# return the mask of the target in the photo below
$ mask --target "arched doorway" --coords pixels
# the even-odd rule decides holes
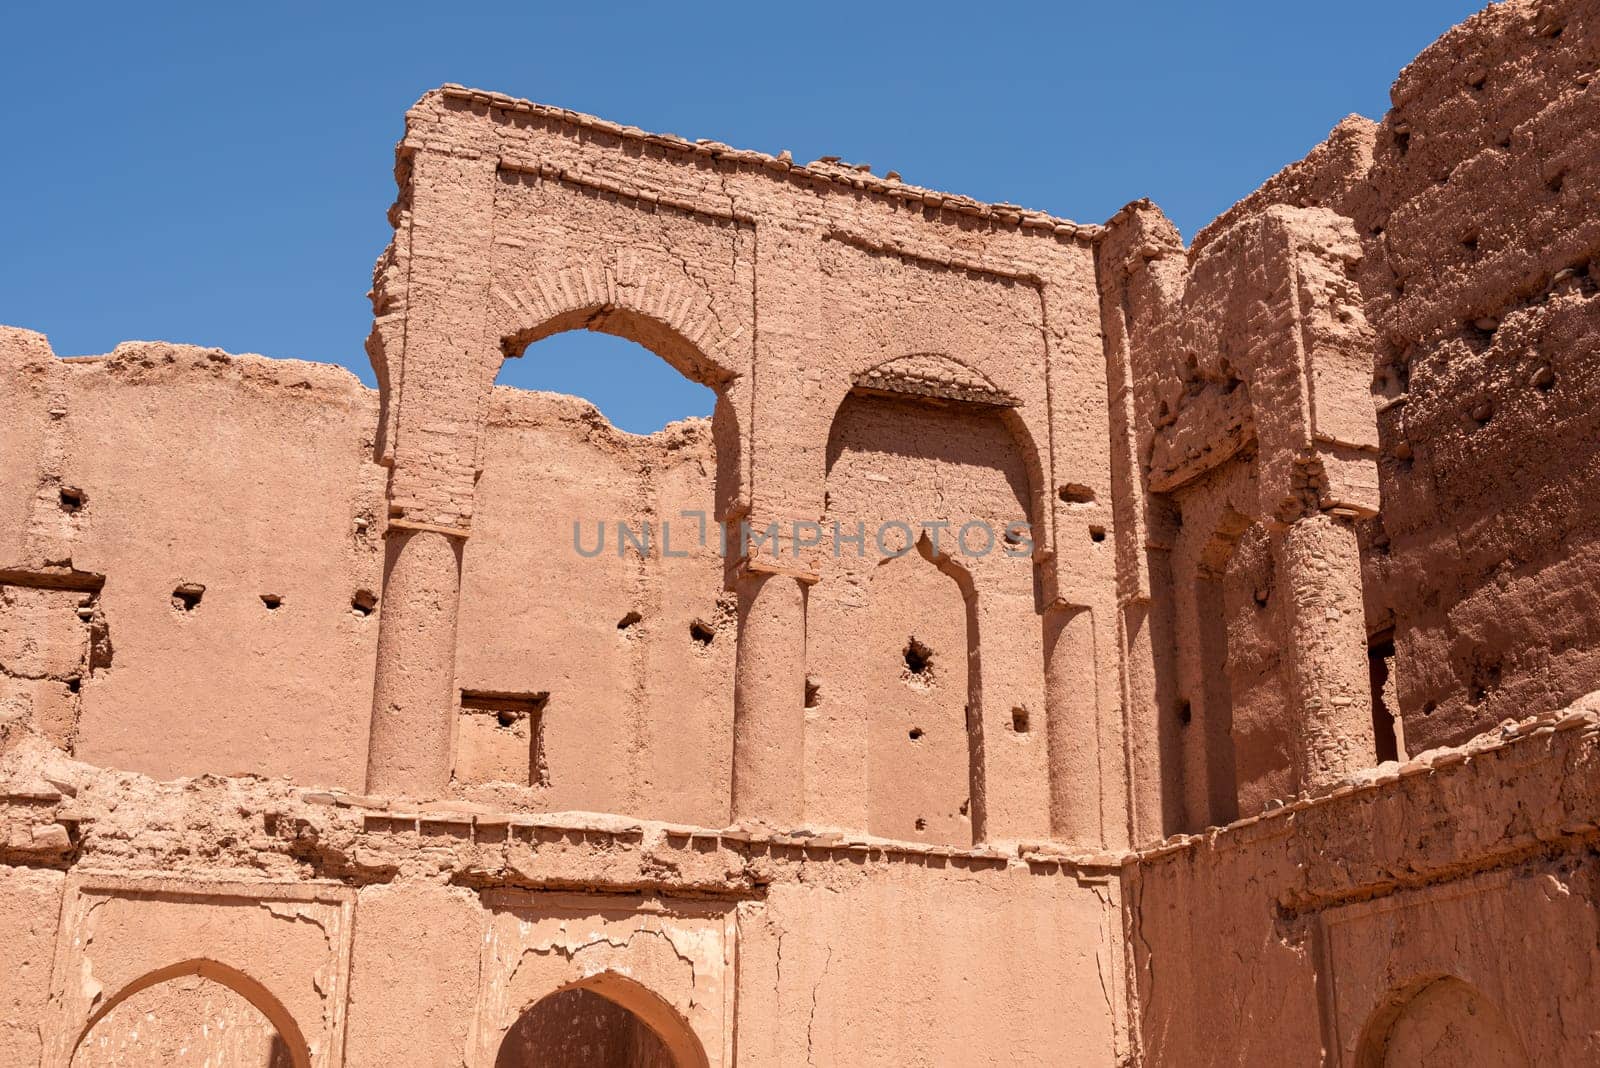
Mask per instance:
[[[1476,1068],[1529,1068],[1529,1059],[1501,1010],[1478,989],[1453,976],[1436,976],[1414,981],[1394,993],[1375,1011],[1362,1034],[1356,1063],[1358,1068],[1410,1068],[1417,1065],[1472,1065]]]
[[[552,992],[527,1009],[506,1034],[495,1060],[495,1068],[703,1068],[707,1058],[693,1033],[671,1008],[648,990],[623,977],[605,973],[581,984]]]
[[[141,1068],[157,1064],[171,1068],[208,1068],[214,1064],[246,1068],[306,1068],[309,1062],[298,1028],[273,996],[244,974],[211,961],[193,961],[149,974],[127,987],[95,1014],[73,1050],[71,1068]]]

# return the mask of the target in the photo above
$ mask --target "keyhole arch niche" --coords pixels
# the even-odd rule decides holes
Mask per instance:
[[[859,374],[833,414],[826,450],[822,579],[808,594],[807,675],[819,696],[807,710],[807,809],[823,821],[897,839],[964,847],[1028,833],[1048,835],[1048,761],[1045,738],[1041,565],[1043,480],[1037,454],[1011,396],[950,355],[919,354],[888,361]]]

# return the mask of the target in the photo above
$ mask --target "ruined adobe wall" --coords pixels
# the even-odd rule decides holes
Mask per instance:
[[[381,476],[369,459],[375,400],[350,374],[336,368],[154,343],[127,343],[105,357],[58,361],[41,336],[8,329],[4,334],[5,430],[3,567],[8,716],[29,717],[56,742],[86,761],[168,777],[191,773],[292,775],[304,782],[355,785],[363,762],[375,621],[352,604],[380,589]],[[29,644],[47,635],[49,664],[37,665]]]
[[[1139,834],[1220,824],[1317,780],[1318,749],[1340,738],[1342,771],[1469,738],[1503,719],[1559,707],[1596,684],[1585,565],[1593,510],[1582,487],[1592,452],[1586,365],[1597,321],[1589,264],[1600,243],[1592,216],[1595,113],[1589,72],[1600,62],[1593,4],[1497,4],[1433,44],[1400,77],[1383,123],[1347,118],[1322,145],[1202,230],[1188,250],[1153,206],[1136,202],[1112,220],[1098,256],[1112,391],[1130,390],[1111,413],[1119,476],[1119,593],[1130,643],[1126,677],[1142,761]],[[1324,559],[1327,573],[1296,593],[1283,540],[1310,509],[1328,515],[1332,537],[1305,559]],[[1295,630],[1301,592],[1337,613],[1341,635]],[[1342,714],[1317,712],[1319,687]]]
[[[616,431],[587,401],[500,388],[490,409],[473,535],[465,547],[455,674],[458,692],[540,696],[538,750],[530,776],[527,725],[504,730],[494,715],[462,710],[458,719],[456,782],[468,797],[500,807],[615,812],[710,826],[729,822],[734,644],[732,608],[723,592],[725,564],[713,515],[717,459],[709,420],[686,420],[645,438]],[[650,540],[646,553],[618,537],[622,526]],[[476,786],[508,779],[524,789]],[[670,523],[668,545],[661,544],[663,521]]]
[[[1130,710],[1130,750],[1136,755],[1135,841],[1231,821],[1281,794],[1326,788],[1350,772],[1376,762],[1371,716],[1357,519],[1377,512],[1376,438],[1370,396],[1371,341],[1355,279],[1363,254],[1350,222],[1327,208],[1273,206],[1241,216],[1210,244],[1185,255],[1175,230],[1152,205],[1132,204],[1112,220],[1099,252],[1104,330],[1113,392],[1120,400],[1110,413],[1117,491],[1118,591],[1125,645],[1124,683]]]
[[[473,547],[511,482],[492,483],[493,444],[483,430],[497,368],[552,332],[583,327],[629,337],[719,395],[712,426],[715,521],[780,535],[772,546],[728,558],[714,619],[710,661],[733,683],[732,817],[782,828],[806,825],[915,835],[922,842],[1030,841],[1052,836],[1089,848],[1127,839],[1126,754],[1116,682],[1109,501],[1092,243],[1099,231],[1005,205],[982,205],[828,159],[812,164],[660,135],[459,86],[444,86],[411,109],[399,154],[395,239],[377,267],[370,352],[384,387],[377,455],[389,469],[388,608],[378,649],[368,785],[381,792],[435,793],[454,741],[436,711],[460,681],[455,667],[470,651],[453,608],[455,584],[472,582],[472,556],[519,566],[496,545]],[[919,622],[873,577],[886,555],[913,547],[924,524],[946,524],[951,537],[916,551],[939,576],[940,618]],[[1020,550],[1007,561],[963,561],[950,542],[965,523],[981,522],[996,557],[1000,532],[1018,524]],[[721,744],[702,719],[651,721],[656,738],[674,729],[686,752]],[[851,412],[890,400],[875,441],[847,441]],[[868,712],[938,689],[925,722]],[[909,668],[906,650],[931,648],[946,681]],[[689,672],[690,698],[712,714],[706,676]],[[554,590],[585,584],[585,563],[549,579]],[[877,545],[883,524],[899,523],[911,545]],[[820,532],[866,532],[856,553]],[[614,809],[632,786],[580,802]],[[561,695],[519,668],[535,694]],[[734,636],[731,665],[715,659]],[[715,760],[697,757],[720,785]]]
[[[1585,3],[1499,3],[1447,33],[1402,72],[1391,93],[1394,107],[1379,125],[1348,118],[1323,144],[1196,236],[1193,257],[1237,219],[1270,204],[1328,207],[1352,220],[1364,246],[1359,278],[1365,315],[1377,331],[1374,388],[1382,453],[1382,516],[1365,533],[1364,563],[1371,632],[1394,631],[1399,706],[1411,750],[1458,743],[1506,718],[1559,707],[1598,682],[1590,553],[1598,522],[1587,486],[1596,464],[1590,361],[1600,317],[1591,265],[1600,245],[1593,209],[1599,180],[1593,71],[1600,65],[1600,9]]]
[[[1148,580],[1152,615],[1165,606],[1177,665],[1142,677],[1158,717],[1188,688],[1183,660],[1196,656],[1229,685],[1216,704],[1232,714],[1227,735],[1197,757],[1178,729],[1162,739],[1182,771],[1206,776],[1224,754],[1243,821],[1133,854],[1123,869],[1142,1057],[1147,1064],[1378,1063],[1421,1056],[1472,1063],[1590,1063],[1596,1056],[1589,989],[1597,966],[1592,782],[1596,739],[1593,696],[1565,706],[1594,686],[1588,485],[1594,432],[1587,386],[1597,315],[1589,264],[1600,245],[1592,214],[1597,109],[1588,73],[1600,65],[1600,10],[1591,4],[1495,4],[1433,44],[1401,76],[1382,124],[1346,119],[1327,141],[1200,232],[1187,251],[1153,207],[1136,203],[1113,222],[1101,250],[1102,281],[1121,302],[1107,317],[1108,352],[1130,370],[1135,394],[1113,432],[1130,434],[1125,469],[1148,493],[1124,509],[1152,535],[1123,558],[1124,594]],[[1323,276],[1340,298],[1278,305],[1314,329],[1278,351],[1280,365],[1304,359],[1313,399],[1328,365],[1348,384],[1371,382],[1376,508],[1353,509],[1340,614],[1360,627],[1342,639],[1350,665],[1368,647],[1375,729],[1395,709],[1397,761],[1385,761],[1376,732],[1366,762],[1320,790],[1251,775],[1259,724],[1281,714],[1289,748],[1305,737],[1308,707],[1302,700],[1258,716],[1293,683],[1298,639],[1283,599],[1287,558],[1252,549],[1275,525],[1259,496],[1273,457],[1250,373],[1231,386],[1208,342],[1207,294],[1233,287],[1266,306]],[[1275,279],[1235,248],[1274,228],[1302,242]],[[1187,786],[1179,818],[1209,809]],[[1364,342],[1341,348],[1315,339],[1339,331]],[[1209,605],[1180,587],[1216,583]]]
[[[82,760],[166,778],[199,773],[285,775],[304,785],[362,788],[382,574],[383,472],[370,458],[377,397],[340,369],[183,346],[131,343],[104,357],[57,360],[39,335],[7,330],[6,406],[18,414],[3,434],[7,553],[0,576],[6,721],[16,730],[25,724]],[[458,784],[476,797],[517,808],[617,811],[717,826],[727,822],[732,644],[716,538],[679,542],[687,557],[617,552],[617,525],[638,531],[662,515],[712,511],[715,458],[709,423],[694,420],[647,439],[616,432],[584,401],[505,390],[490,417],[480,527],[485,534],[466,555],[458,691],[550,695],[543,716],[543,769],[531,768],[527,726],[504,730],[493,717],[464,712]],[[606,526],[606,551],[585,561],[574,550],[572,523],[582,519],[592,548],[597,520]],[[505,780],[521,789],[484,787]]]
[[[1402,73],[1376,143],[1370,199],[1357,204],[1357,225],[1381,251],[1389,288],[1374,286],[1370,307],[1384,344],[1380,373],[1391,378],[1379,424],[1385,448],[1383,530],[1390,543],[1375,580],[1393,591],[1401,710],[1414,748],[1460,741],[1506,717],[1555,707],[1596,685],[1594,544],[1600,521],[1589,486],[1599,470],[1593,362],[1600,325],[1594,259],[1600,252],[1600,110],[1591,76],[1600,64],[1600,8],[1591,3],[1497,5],[1448,34]]]
[[[1458,750],[1433,750],[1416,760],[1367,774],[1328,798],[1298,801],[1203,836],[1183,837],[1128,859],[1123,879],[1143,1061],[1149,1065],[1378,1064],[1410,1030],[1432,1031],[1432,1055],[1448,1063],[1477,1063],[1499,1042],[1521,1057],[1486,1063],[1583,1064],[1595,1060],[1597,958],[1595,772],[1600,753],[1600,714],[1592,695],[1572,711],[1529,720]],[[1487,1032],[1461,1007],[1433,1022],[1411,998],[1445,975],[1471,989]]]
[[[526,1008],[569,983],[600,991],[641,1014],[669,1044],[689,1036],[711,1065],[852,1062],[943,1063],[972,1048],[1010,1064],[1114,1064],[1127,1055],[1121,908],[1115,862],[898,844],[834,834],[762,836],[597,816],[514,816],[465,803],[421,804],[296,788],[281,781],[211,777],[165,783],[76,763],[35,741],[13,750],[0,818],[0,961],[8,972],[1,1065],[63,1064],[83,1029],[109,1054],[129,1042],[127,1015],[152,999],[188,1008],[217,993],[195,976],[244,992],[291,1049],[309,1049],[311,1065],[448,1064],[488,1066]],[[179,1016],[145,1022],[147,1041],[176,1041],[189,1021]],[[230,1020],[244,1033],[261,1021],[230,1000]],[[174,985],[132,988],[169,969]]]

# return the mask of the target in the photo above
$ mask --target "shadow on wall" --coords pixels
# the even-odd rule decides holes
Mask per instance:
[[[603,973],[577,986],[561,989],[542,998],[520,1016],[507,1033],[496,1056],[495,1068],[704,1068],[708,1060],[695,1035],[668,1005],[638,984],[614,974]]]
[[[75,1048],[71,1068],[142,1068],[154,1064],[173,1068],[204,1068],[216,1064],[240,1065],[244,1068],[306,1068],[310,1063],[293,1022],[271,994],[243,974],[211,961],[194,961],[155,973],[131,984],[96,1015]]]

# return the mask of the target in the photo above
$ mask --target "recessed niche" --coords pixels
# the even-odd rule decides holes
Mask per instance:
[[[1024,734],[1028,733],[1030,728],[1030,721],[1028,709],[1021,706],[1013,707],[1011,714],[1012,728],[1015,733]]]
[[[260,599],[265,608],[270,611],[275,611],[282,607],[283,603],[283,599],[281,595],[269,593],[260,594]]]
[[[361,589],[355,592],[352,597],[351,606],[353,613],[359,616],[364,617],[371,615],[375,609],[378,602],[377,596],[369,590]]]
[[[708,647],[713,641],[715,637],[715,630],[708,624],[698,619],[691,622],[689,628],[690,637],[694,642],[702,647]]]
[[[617,629],[624,632],[629,631],[642,622],[642,615],[636,611],[629,611],[617,622]]]
[[[821,685],[819,681],[813,677],[808,676],[805,681],[804,692],[804,708],[817,708],[820,704]]]
[[[77,513],[83,506],[86,499],[83,491],[75,487],[62,486],[59,491],[59,502],[62,510],[69,513]]]
[[[461,690],[454,776],[458,782],[472,784],[496,782],[527,786],[545,785],[548,781],[542,745],[543,716],[549,699],[548,692],[514,692]]]
[[[176,587],[172,594],[172,606],[180,612],[192,612],[200,605],[205,589],[205,585],[194,583],[183,583]]]

